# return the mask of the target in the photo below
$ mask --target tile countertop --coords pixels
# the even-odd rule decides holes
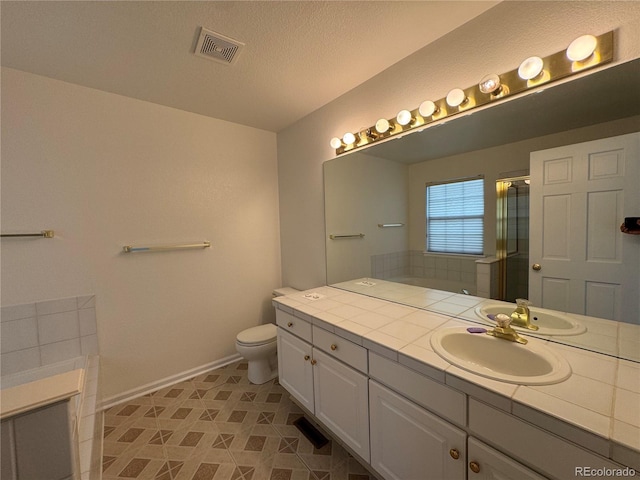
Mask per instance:
[[[430,289],[421,288],[414,293],[430,300],[429,311],[332,287],[325,286],[273,299],[275,307],[299,317],[450,386],[603,455],[633,468],[640,468],[640,363],[625,360],[547,341],[540,337],[535,339],[564,357],[571,364],[572,374],[566,381],[551,385],[529,386],[504,383],[477,375],[450,364],[433,351],[430,342],[431,335],[436,329],[457,326],[469,326],[469,322],[460,319],[474,313],[476,306],[488,300],[483,298]]]

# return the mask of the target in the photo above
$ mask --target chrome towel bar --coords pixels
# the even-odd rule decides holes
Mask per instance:
[[[328,237],[333,240],[339,239],[354,238],[362,238],[365,236],[362,232],[358,234],[336,235],[332,234]]]
[[[0,234],[0,237],[5,238],[5,237],[9,238],[14,237],[33,237],[50,238],[54,238],[54,230],[43,230],[38,233],[26,233],[4,234]]]
[[[399,227],[403,227],[404,225],[404,223],[389,223],[385,224],[378,224],[378,227],[381,228]]]
[[[146,252],[157,251],[182,250],[185,249],[208,248],[211,246],[210,242],[206,241],[205,242],[196,244],[181,244],[158,246],[150,246],[146,247],[140,246],[137,247],[128,245],[123,247],[123,252],[127,253]]]

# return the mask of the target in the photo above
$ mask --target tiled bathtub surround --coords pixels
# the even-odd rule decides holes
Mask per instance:
[[[457,292],[465,289],[474,294],[476,290],[476,257],[457,256],[434,254],[426,254],[421,251],[412,250],[375,255],[371,256],[371,277],[379,279],[390,279],[404,283]]]
[[[69,359],[83,355],[94,355],[98,353],[95,295],[87,295],[11,306],[3,306],[0,311],[1,329],[1,374],[6,375]]]
[[[247,380],[247,362],[237,362],[105,410],[103,470],[102,480],[130,479],[147,480],[373,480],[366,470],[334,440],[317,450],[292,423],[302,415],[301,410],[290,400],[287,392],[274,380],[262,385],[252,385]]]

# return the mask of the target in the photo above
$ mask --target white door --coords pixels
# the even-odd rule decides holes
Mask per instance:
[[[369,385],[371,429],[371,466],[387,480],[465,479],[466,442],[466,433],[375,382],[370,380]]]
[[[312,349],[311,345],[296,337],[284,331],[279,326],[277,340],[279,383],[309,411],[314,413],[313,376],[313,372],[311,362]]]
[[[316,417],[361,457],[368,462],[369,458],[369,433],[368,378],[364,375],[334,359],[314,347],[313,356],[315,361],[314,370],[315,412]]]
[[[469,437],[467,453],[468,455],[468,480],[544,480],[544,478],[528,468],[499,452],[472,437]]]
[[[623,234],[618,230],[625,216],[640,216],[640,133],[626,135],[535,152],[530,155],[531,182],[530,199],[530,252],[529,295],[533,305],[556,310],[640,324],[640,236]]]

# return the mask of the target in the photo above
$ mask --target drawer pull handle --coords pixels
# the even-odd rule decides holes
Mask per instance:
[[[293,326],[293,322],[288,322],[287,325],[288,327],[292,327]]]
[[[337,349],[337,345],[335,344],[331,344],[330,348],[331,348],[332,351],[335,351]]]
[[[309,355],[305,355],[304,358],[305,361],[307,361],[311,358],[310,357]]]
[[[317,362],[315,359],[311,359],[311,365],[315,365]]]
[[[480,471],[480,466],[477,462],[473,461],[469,463],[469,467],[471,471],[475,473],[479,473]]]
[[[450,449],[450,451],[449,452],[451,457],[456,460],[460,458],[459,457],[460,455],[458,450],[456,449]]]

